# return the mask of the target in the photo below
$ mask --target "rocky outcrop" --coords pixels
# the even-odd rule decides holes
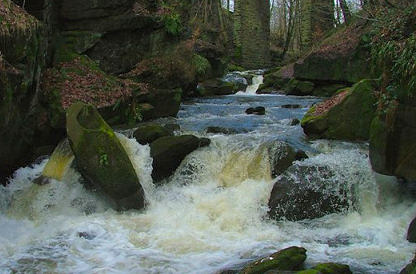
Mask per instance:
[[[367,46],[369,39],[366,35],[365,23],[357,21],[357,23],[351,25],[341,31],[339,31],[322,42],[320,46],[313,50],[309,55],[295,63],[293,69],[293,77],[299,80],[306,80],[314,82],[341,83],[348,83],[352,84],[366,78],[370,78],[371,69],[368,61],[369,57],[369,50]]]
[[[251,115],[251,114],[258,115],[265,115],[266,111],[264,107],[260,106],[256,107],[251,107],[245,110],[245,113]]]
[[[269,216],[274,219],[286,219],[292,221],[296,221],[304,219],[309,219],[318,218],[328,214],[345,210],[349,208],[351,199],[347,194],[351,192],[344,184],[338,185],[333,172],[328,167],[320,167],[293,165],[279,177],[274,185],[269,201]]]
[[[341,139],[342,140],[366,140],[369,138],[370,124],[375,115],[376,107],[376,98],[374,92],[377,86],[377,81],[373,80],[363,80],[356,84],[351,88],[338,93],[329,99],[312,107],[302,119],[301,124],[305,133],[311,138]]]
[[[293,271],[301,269],[306,258],[306,249],[299,247],[294,246],[281,250],[271,255],[260,259],[254,262],[249,264],[242,269],[239,273],[246,274],[251,274],[264,273],[270,270],[279,271]]]
[[[67,110],[67,131],[71,147],[74,153],[77,166],[82,175],[91,183],[110,197],[115,200],[120,209],[128,209],[132,208],[139,209],[143,208],[145,199],[144,193],[134,168],[126,152],[111,128],[102,118],[93,106],[80,103],[75,103]]]
[[[33,143],[37,143],[38,135],[45,118],[39,105],[38,87],[41,70],[45,63],[46,41],[43,36],[45,31],[44,26],[35,18],[28,14],[22,9],[9,0],[1,2],[0,15],[0,131],[0,184],[18,167],[27,163],[31,158]],[[63,136],[55,132],[58,140]]]
[[[153,165],[152,178],[156,183],[172,175],[179,166],[184,158],[189,154],[198,148],[206,146],[210,144],[210,140],[205,138],[199,138],[195,136],[191,135],[183,135],[181,136],[170,136],[162,137],[152,142],[150,146],[151,150],[151,155],[153,159]]]
[[[374,119],[371,124],[370,135],[370,158],[373,169],[377,172],[387,175],[392,175],[404,178],[410,181],[416,180],[416,146],[414,141],[416,137],[416,101],[413,99],[409,99],[403,103],[397,104],[387,109],[385,113],[380,113]]]

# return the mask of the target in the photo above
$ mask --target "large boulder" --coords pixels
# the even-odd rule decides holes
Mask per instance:
[[[278,178],[273,188],[268,205],[270,209],[269,216],[274,219],[286,219],[292,221],[296,221],[304,219],[309,219],[318,218],[331,213],[339,212],[349,208],[350,200],[347,194],[351,192],[347,185],[342,184],[336,180],[335,174],[328,168],[324,166],[320,167],[293,165],[280,176]]]
[[[67,132],[71,147],[74,153],[77,165],[82,175],[90,182],[116,201],[120,209],[128,209],[132,208],[139,209],[143,208],[145,199],[144,193],[134,168],[124,148],[111,128],[102,118],[93,106],[82,103],[75,103],[67,110]]]
[[[285,271],[293,271],[301,269],[306,258],[306,249],[299,247],[294,246],[281,250],[269,256],[260,259],[254,262],[249,264],[242,269],[239,273],[246,274],[257,274],[264,273],[270,270]]]
[[[137,142],[143,145],[151,143],[159,138],[167,136],[172,136],[174,132],[170,130],[159,124],[155,123],[145,123],[138,126],[138,127],[133,134]]]
[[[168,136],[162,137],[152,142],[150,146],[151,150],[151,155],[153,159],[153,166],[152,177],[155,182],[158,182],[172,175],[179,166],[184,158],[189,154],[198,148],[206,146],[210,144],[210,140],[206,138],[199,138],[195,136],[191,135],[184,135],[180,136]]]
[[[369,131],[371,122],[375,116],[376,108],[376,98],[374,92],[377,86],[377,80],[362,80],[349,89],[340,92],[329,99],[312,107],[302,119],[301,124],[304,130],[305,134],[312,138],[340,139],[343,140],[365,140],[369,139]]]
[[[239,90],[238,85],[232,82],[227,82],[220,79],[210,79],[203,82],[198,85],[197,91],[200,96],[224,95],[228,95],[236,93]]]
[[[370,158],[373,169],[377,172],[387,175],[393,175],[398,177],[402,177],[410,181],[416,180],[416,148],[415,144],[416,132],[416,100],[408,100],[405,102],[388,109],[385,114],[381,113],[371,122],[370,137]]]

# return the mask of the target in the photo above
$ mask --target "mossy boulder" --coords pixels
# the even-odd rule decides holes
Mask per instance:
[[[266,272],[270,270],[287,271],[293,271],[301,269],[306,258],[306,249],[299,247],[294,246],[281,250],[269,256],[260,259],[254,262],[249,264],[242,269],[239,273],[244,274],[261,274]]]
[[[161,125],[156,123],[145,123],[138,126],[138,127],[133,134],[137,142],[144,145],[152,143],[154,141],[159,138],[167,136],[172,136],[173,132],[172,131],[167,129]]]
[[[67,112],[67,132],[71,147],[74,153],[76,162],[80,172],[88,181],[100,189],[117,203],[120,209],[128,209],[132,208],[139,209],[143,208],[145,199],[144,193],[134,168],[124,148],[111,128],[102,118],[98,112],[93,106],[78,102],[72,105]]]
[[[179,166],[184,158],[189,154],[198,148],[206,146],[210,144],[210,140],[206,138],[199,138],[195,136],[191,135],[184,135],[180,136],[168,136],[162,137],[152,142],[150,146],[151,150],[151,155],[153,159],[153,166],[152,177],[155,182],[158,182],[172,175]]]
[[[309,81],[302,81],[295,79],[291,79],[286,85],[284,88],[286,93],[289,95],[296,95],[301,96],[308,95],[312,95],[315,85],[315,84]]]
[[[288,144],[284,142],[280,141],[272,141],[274,142],[265,143],[268,149],[268,153],[270,160],[272,177],[277,177],[290,167],[295,160],[297,160],[297,152]]]
[[[292,165],[278,178],[273,187],[270,197],[268,205],[270,209],[269,214],[271,218],[276,220],[285,219],[293,221],[318,218],[331,213],[338,212],[348,209],[351,201],[353,197],[349,197],[350,190],[348,186],[338,182],[335,175],[328,167],[322,166],[316,167],[312,166]]]
[[[297,272],[296,274],[352,274],[352,273],[348,265],[343,264],[331,263],[321,263],[310,269]]]
[[[268,73],[264,75],[263,84],[260,85],[258,91],[257,89],[257,93],[269,93],[272,91],[276,91],[283,90],[287,84],[290,80],[290,78],[285,76],[284,75],[281,70],[277,70],[279,71],[274,71],[270,73]]]
[[[377,172],[387,175],[391,175],[404,178],[411,181],[416,180],[416,147],[415,143],[416,133],[416,100],[409,99],[404,103],[392,107],[387,110],[385,114],[381,113],[372,120],[370,132],[370,158],[373,169]]]
[[[227,82],[220,79],[211,79],[203,82],[198,85],[197,92],[199,96],[203,96],[224,95],[228,95],[236,93],[239,90],[238,85],[232,82]]]
[[[373,80],[362,80],[349,89],[338,93],[329,99],[312,107],[302,119],[301,124],[306,135],[311,138],[321,138],[347,140],[368,140],[371,122],[375,116],[376,108],[376,98],[374,92],[377,87],[377,81]]]

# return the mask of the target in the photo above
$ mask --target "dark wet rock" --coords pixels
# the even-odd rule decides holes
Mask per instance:
[[[150,146],[151,150],[151,155],[153,159],[153,167],[152,176],[153,180],[157,182],[168,177],[172,175],[185,157],[192,152],[197,149],[201,147],[207,146],[210,144],[210,140],[206,138],[199,138],[195,136],[191,135],[184,135],[180,136],[168,136],[160,138],[153,142],[152,142]]]
[[[265,115],[265,108],[261,106],[257,106],[259,107],[254,107],[246,109],[245,113],[247,114],[264,115]]]
[[[290,124],[292,126],[294,126],[300,124],[300,120],[296,118],[294,120],[293,118]]]
[[[291,146],[284,142],[280,141],[273,141],[275,142],[270,142],[266,144],[268,150],[268,154],[270,158],[271,168],[272,177],[277,177],[289,168],[296,159],[296,152]]]
[[[412,274],[416,273],[416,254],[415,256],[411,262],[404,268],[401,270],[400,274]]]
[[[78,237],[88,240],[93,240],[96,236],[96,235],[86,232],[78,232]]]
[[[208,133],[221,134],[226,134],[226,135],[230,134],[234,134],[238,133],[238,131],[234,129],[230,128],[219,127],[213,126],[209,126],[211,127],[208,127],[204,130]]]
[[[352,274],[352,273],[348,265],[335,263],[321,263],[310,269],[305,270],[297,272],[296,274]]]
[[[172,136],[173,132],[167,129],[161,125],[156,123],[144,123],[146,124],[139,125],[133,135],[137,142],[143,145],[152,143],[154,141],[159,138],[167,136]]]
[[[144,193],[134,168],[126,152],[111,128],[102,118],[93,106],[80,103],[75,103],[68,109],[67,116],[67,129],[69,141],[76,160],[78,169],[87,180],[100,189],[107,195],[117,202],[120,209],[128,209],[132,208],[141,209],[144,205]]]
[[[172,132],[172,133],[176,131],[180,131],[181,130],[180,125],[171,123],[167,124],[166,123],[163,127],[168,130]]]
[[[293,109],[302,108],[302,106],[298,104],[287,104],[280,106],[283,108]]]
[[[304,219],[309,219],[318,218],[331,213],[338,212],[348,209],[350,205],[350,200],[349,193],[351,193],[350,187],[337,180],[334,173],[328,167],[322,166],[307,166],[293,165],[277,179],[272,191],[269,202],[269,216],[274,219],[286,219],[292,221],[296,221]]]
[[[410,224],[408,228],[407,237],[407,239],[409,242],[416,243],[416,218],[414,218]]]
[[[260,259],[254,262],[249,264],[242,269],[240,273],[245,274],[255,274],[264,273],[271,270],[282,271],[295,271],[301,269],[306,258],[306,249],[299,247],[292,246],[288,248],[281,250],[269,256]]]
[[[297,150],[296,152],[295,159],[299,161],[309,158],[305,151],[301,150]]]
[[[311,138],[321,138],[347,140],[368,140],[371,122],[375,116],[376,108],[376,98],[374,92],[377,86],[377,81],[373,80],[362,80],[349,89],[335,95],[329,99],[312,107],[302,119],[301,124],[306,135]]]

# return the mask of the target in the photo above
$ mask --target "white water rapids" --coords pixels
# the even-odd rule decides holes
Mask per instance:
[[[310,158],[295,164],[329,167],[341,181],[355,186],[356,207],[344,213],[333,214],[317,219],[297,222],[273,221],[267,218],[267,204],[274,181],[270,177],[270,164],[261,145],[263,137],[256,133],[228,136],[210,135],[211,145],[196,151],[188,156],[167,185],[155,188],[151,179],[151,159],[149,146],[143,146],[125,137],[120,137],[132,159],[148,199],[146,210],[120,213],[112,210],[109,202],[96,193],[83,187],[81,176],[72,169],[63,179],[43,186],[34,185],[31,181],[41,173],[46,161],[17,170],[7,187],[0,187],[0,273],[26,272],[71,273],[215,273],[224,269],[235,269],[249,261],[292,245],[303,246],[308,250],[307,266],[320,262],[337,262],[349,264],[354,273],[396,273],[413,258],[415,245],[407,242],[405,238],[407,227],[416,210],[413,200],[404,196],[395,181],[379,176],[375,177],[370,168],[367,145],[324,141],[313,142]]]

